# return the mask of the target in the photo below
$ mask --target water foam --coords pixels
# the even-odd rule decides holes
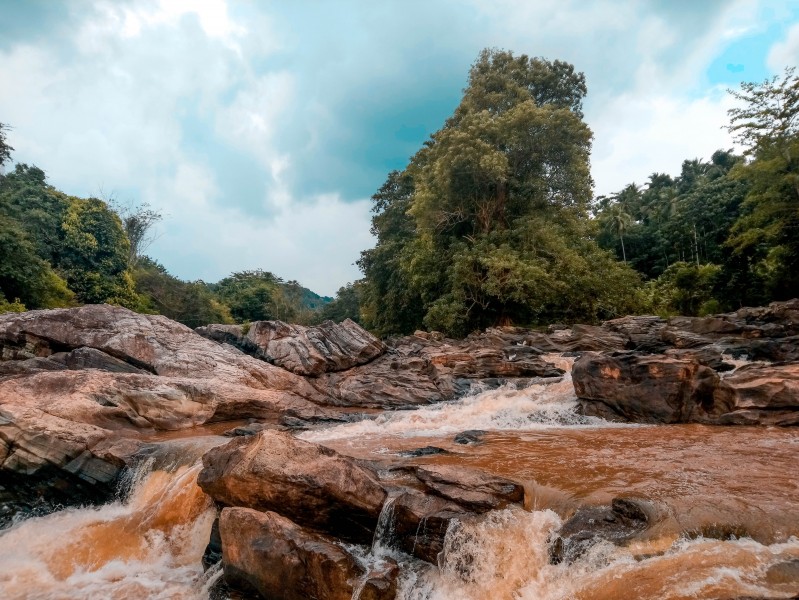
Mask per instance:
[[[384,413],[373,419],[303,433],[299,437],[316,442],[347,438],[391,436],[416,437],[429,437],[445,435],[472,429],[500,431],[531,431],[556,427],[585,428],[632,426],[627,424],[612,423],[596,417],[580,415],[570,373],[566,373],[562,378],[554,382],[539,382],[521,389],[509,384],[493,390],[478,391],[458,400],[441,403],[412,410]]]

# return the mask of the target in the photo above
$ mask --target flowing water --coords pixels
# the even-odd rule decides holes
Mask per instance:
[[[556,600],[793,598],[799,591],[799,430],[774,428],[623,425],[579,415],[568,372],[560,382],[535,384],[527,388],[479,391],[459,401],[381,415],[375,419],[306,432],[302,437],[331,447],[345,454],[384,463],[453,464],[469,466],[522,481],[527,491],[526,507],[493,512],[481,520],[451,527],[437,566],[414,561],[391,550],[392,504],[385,507],[371,548],[353,549],[366,564],[394,556],[403,566],[399,589],[400,600]],[[210,501],[195,484],[201,454],[226,438],[168,436],[159,442],[160,451],[134,471],[127,498],[98,508],[70,509],[18,523],[0,534],[0,599],[136,598],[205,599],[220,570],[202,571],[201,560],[215,514]],[[573,564],[549,564],[548,542],[564,521],[582,504],[606,504],[615,496],[634,496],[652,503],[656,523],[627,548],[599,542]],[[479,444],[461,445],[453,441],[454,434],[475,428],[487,431]],[[447,453],[410,459],[397,457],[400,452],[433,444]]]

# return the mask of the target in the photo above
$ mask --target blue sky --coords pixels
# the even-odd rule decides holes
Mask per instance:
[[[399,169],[457,105],[471,63],[483,47],[500,47],[519,53],[568,60],[586,74],[589,90],[584,114],[595,135],[591,167],[598,194],[609,193],[632,181],[643,183],[652,171],[678,173],[683,158],[708,157],[716,148],[733,146],[723,127],[731,100],[724,90],[744,80],[761,80],[799,61],[799,1],[746,1],[418,0],[391,1],[103,0],[0,0],[0,121],[14,126],[9,136],[17,160],[42,166],[55,186],[75,195],[113,197],[123,202],[148,202],[166,214],[150,253],[181,278],[214,281],[237,269],[265,268],[327,295],[360,275],[353,263],[373,241],[369,233],[369,198],[391,169]]]

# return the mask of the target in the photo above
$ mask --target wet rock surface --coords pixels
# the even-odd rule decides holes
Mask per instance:
[[[211,450],[203,458],[204,469],[198,478],[198,483],[205,492],[224,505],[245,507],[265,511],[275,511],[301,524],[352,542],[371,542],[382,506],[387,494],[372,472],[358,465],[352,460],[324,447],[298,439],[287,433],[276,431],[262,431],[255,435],[236,439],[228,444]]]
[[[619,545],[624,545],[646,529],[650,525],[652,510],[644,500],[617,498],[612,501],[611,506],[580,508],[570,519],[565,522],[558,532],[550,547],[550,558],[553,563],[571,562],[577,559],[599,540],[607,541]]]
[[[377,574],[367,574],[351,554],[329,537],[309,531],[273,512],[261,512],[245,508],[224,508],[219,521],[225,577],[230,583],[254,589],[265,598],[279,598],[289,600],[305,600],[312,597],[321,600],[350,600],[362,577],[367,576],[364,586],[370,588],[365,597],[380,600],[392,599],[396,592],[396,574],[386,573],[382,578]]]

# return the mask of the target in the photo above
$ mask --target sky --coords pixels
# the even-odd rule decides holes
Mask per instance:
[[[234,271],[262,268],[327,295],[361,276],[354,261],[375,242],[370,233],[370,198],[392,169],[400,169],[458,105],[470,66],[482,48],[495,47],[526,55],[569,61],[587,76],[586,121],[594,133],[592,168],[596,195],[612,193],[630,182],[644,183],[652,172],[679,173],[683,159],[708,158],[716,149],[734,147],[724,126],[733,100],[725,90],[746,81],[761,81],[799,63],[799,0],[380,0],[295,0],[282,2],[262,0],[0,0],[0,121],[13,127],[8,136],[16,161],[40,166],[52,185],[70,194],[152,206],[165,215],[148,253],[181,279],[215,281]]]

